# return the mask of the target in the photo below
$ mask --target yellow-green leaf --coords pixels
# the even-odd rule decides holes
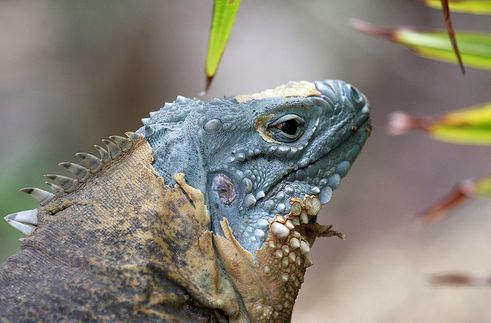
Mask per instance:
[[[445,61],[453,63],[458,63],[447,35],[446,31],[418,31],[405,28],[393,29],[393,41],[409,48],[418,54],[427,58]],[[462,58],[466,65],[482,69],[491,69],[491,34],[481,33],[476,33],[458,32],[456,35],[459,45]]]
[[[434,138],[443,141],[462,144],[487,145],[491,145],[491,102],[478,106],[452,111],[435,120],[430,118],[413,116],[407,114],[403,112],[394,112],[389,115],[388,129],[391,134],[397,135],[404,134],[411,130],[420,130],[425,132]]]
[[[491,103],[485,104],[470,108],[457,110],[446,114],[430,126],[429,133],[436,139],[456,143],[466,144],[487,145],[491,145]]]
[[[206,90],[208,89],[214,76],[215,76],[217,70],[235,21],[240,5],[240,0],[215,0],[214,5],[213,14],[210,32],[207,56],[205,66],[205,71],[207,79]]]
[[[441,117],[440,122],[449,125],[457,126],[474,125],[491,125],[491,103],[486,103],[481,105],[476,106],[457,110],[450,112]]]
[[[475,193],[479,195],[487,197],[491,197],[491,177],[486,177],[478,179],[475,182]]]
[[[362,32],[381,37],[402,45],[412,50],[416,53],[424,57],[432,59],[454,63],[458,63],[446,31],[442,30],[419,30],[408,28],[385,28],[379,27],[363,22],[356,22],[353,27]],[[462,58],[466,65],[476,68],[483,69],[491,69],[491,34],[483,33],[457,32],[456,36],[459,46]]]
[[[443,141],[460,144],[487,145],[491,145],[491,125],[457,127],[449,126],[442,124],[435,124],[430,131],[431,135],[436,139]]]
[[[449,0],[449,6],[451,11],[457,12],[475,14],[491,14],[491,0]],[[426,5],[433,8],[440,9],[442,8],[441,4],[441,0],[425,0]]]

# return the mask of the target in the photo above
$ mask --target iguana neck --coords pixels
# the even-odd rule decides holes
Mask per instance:
[[[174,123],[167,123],[149,124],[147,119],[142,120],[147,123],[136,132],[144,135],[151,147],[154,158],[153,166],[157,173],[161,175],[167,185],[175,184],[174,175],[178,173],[186,174],[186,183],[205,192],[206,175],[204,168],[208,162],[202,158],[202,143],[199,143],[193,125],[199,122],[194,114],[186,110],[186,104],[181,107],[186,113],[180,111],[182,120]],[[163,109],[171,111],[175,106],[167,104]],[[196,104],[201,101],[185,99]],[[177,103],[183,100],[176,100]]]
[[[233,321],[247,314],[245,310],[241,310],[241,302],[215,254],[211,234],[207,229],[209,218],[201,192],[187,185],[183,175],[176,176],[177,184],[173,187],[166,186],[152,167],[152,151],[147,141],[141,138],[130,150],[107,165],[100,171],[89,178],[73,192],[57,197],[39,209],[39,223],[34,233],[24,239],[22,252],[14,257],[13,262],[7,262],[2,274],[22,274],[22,281],[29,281],[38,277],[52,283],[43,290],[36,286],[25,294],[43,293],[47,308],[52,308],[47,317],[54,318],[53,309],[45,295],[64,300],[56,302],[68,311],[78,308],[71,303],[75,295],[84,295],[88,313],[98,320],[110,319],[112,314],[122,320],[138,318],[156,318],[164,320],[191,320],[221,317]],[[17,270],[24,262],[27,266],[38,260],[42,263],[27,271]],[[0,286],[15,279],[0,277]],[[76,313],[67,312],[67,317],[83,318]],[[113,309],[116,303],[122,308]]]

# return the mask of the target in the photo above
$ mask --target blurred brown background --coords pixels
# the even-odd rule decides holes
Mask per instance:
[[[435,115],[456,108],[491,100],[491,73],[471,70],[463,78],[456,66],[422,59],[395,45],[356,33],[348,25],[349,18],[358,18],[385,25],[443,26],[441,13],[424,7],[416,1],[404,0],[340,1],[244,0],[217,76],[208,97],[255,92],[292,80],[343,79],[362,89],[371,101],[374,131],[364,151],[320,220],[347,234],[348,240],[323,239],[314,246],[314,266],[309,269],[294,312],[293,322],[491,322],[491,289],[435,287],[428,283],[428,274],[453,270],[469,271],[481,275],[491,274],[491,200],[475,200],[457,209],[451,218],[424,226],[415,219],[417,214],[461,179],[491,173],[491,149],[443,144],[416,134],[403,137],[388,137],[384,131],[387,112],[400,109],[414,114]],[[15,1],[2,0],[0,6],[0,215],[36,206],[29,197],[16,191],[23,186],[42,186],[42,174],[60,171],[56,165],[58,161],[73,160],[74,152],[87,151],[102,138],[140,128],[140,119],[178,95],[197,96],[204,84],[203,70],[212,6],[212,0],[164,1],[151,0]],[[0,263],[18,249],[20,235],[0,220]],[[454,14],[455,28],[491,31],[489,18]]]

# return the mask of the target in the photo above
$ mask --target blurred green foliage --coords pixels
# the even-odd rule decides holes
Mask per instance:
[[[0,214],[3,216],[14,212],[38,207],[38,203],[27,195],[17,190],[24,187],[45,187],[42,176],[39,172],[40,169],[48,169],[49,165],[54,163],[50,153],[45,151],[27,152],[14,152],[7,160],[3,159],[3,164],[0,166],[3,171],[0,181],[0,198],[2,202],[0,205]],[[0,263],[19,249],[20,245],[18,238],[22,238],[22,234],[12,228],[4,221],[0,221]]]
[[[428,118],[413,117],[400,112],[391,115],[396,117],[389,118],[389,131],[395,134],[402,134],[411,129],[417,129],[422,130],[435,139],[451,143],[478,145],[491,145],[491,103],[487,102],[481,105],[452,111],[443,115],[435,121]],[[453,31],[433,30],[406,27],[384,28],[372,25],[364,22],[356,21],[352,26],[359,31],[384,38],[413,50],[417,54],[426,58],[448,62],[460,65],[459,54],[453,51],[457,48],[452,46],[452,37]],[[455,34],[464,64],[478,69],[491,70],[491,34],[476,32],[463,32]],[[483,177],[478,179],[463,181],[442,199],[436,202],[423,214],[426,219],[437,218],[473,194],[487,197],[491,197],[491,177]],[[450,10],[472,14],[491,14],[491,1],[487,0],[448,0]],[[443,0],[426,0],[425,2],[430,8],[445,9]],[[446,13],[447,25],[451,26],[450,13]]]
[[[429,134],[436,139],[453,143],[480,145],[491,145],[491,103],[486,104],[459,110],[453,111],[442,116],[440,119],[433,123],[429,130]]]
[[[458,12],[476,14],[491,14],[491,0],[449,0],[449,6],[451,11]],[[441,7],[441,0],[425,0],[425,3],[429,6],[433,8],[440,9]]]
[[[430,30],[426,29],[402,27],[390,28],[386,28],[375,26],[365,22],[357,21],[352,26],[359,31],[376,36],[384,38],[410,49],[417,54],[426,58],[457,64],[459,64],[458,58],[455,53],[446,30]],[[459,51],[465,65],[480,69],[491,70],[491,34],[487,33],[473,32],[457,32],[456,36],[459,46]]]
[[[413,50],[418,54],[427,58],[456,63],[457,59],[454,53],[451,45],[448,40],[448,36],[446,31],[430,31],[412,30],[405,28],[399,28],[392,31],[394,41]],[[458,41],[461,55],[466,66],[470,66],[476,68],[487,69],[491,69],[491,34],[479,33],[457,32],[456,37]]]
[[[485,178],[480,178],[480,179],[476,181],[476,194],[486,197],[491,197],[491,177],[483,177]]]

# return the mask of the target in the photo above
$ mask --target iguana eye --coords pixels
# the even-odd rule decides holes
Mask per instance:
[[[281,117],[274,122],[269,126],[271,133],[272,137],[276,140],[284,142],[292,142],[296,140],[303,134],[304,128],[304,120],[300,116],[293,114],[289,114]]]

